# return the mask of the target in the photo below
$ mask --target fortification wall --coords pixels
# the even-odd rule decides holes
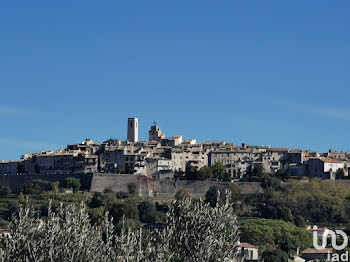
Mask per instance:
[[[349,187],[350,190],[350,179],[337,179],[333,181],[335,182],[335,183],[344,185],[348,187]]]
[[[27,175],[0,175],[0,186],[5,185],[9,186],[13,189],[20,189],[34,180],[42,180],[52,182],[57,181],[62,182],[68,177],[74,177],[79,178],[82,184],[82,188],[85,189],[89,189],[91,185],[92,175],[93,174],[78,174],[62,175],[58,174],[52,175],[31,175],[25,174]]]
[[[177,192],[182,189],[188,191],[193,197],[204,197],[209,188],[213,186],[222,187],[226,187],[230,182],[202,181],[174,180],[159,180],[151,179],[149,182],[146,177],[137,175],[123,174],[94,174],[92,179],[91,188],[91,192],[102,192],[108,188],[116,192],[128,192],[128,183],[133,183],[138,184],[139,196],[153,196],[165,198],[173,198]],[[258,194],[263,193],[260,183],[253,183],[244,182],[240,183],[236,183],[240,186],[242,194]]]
[[[96,173],[93,175],[85,174],[63,175],[11,175],[0,175],[0,185],[7,185],[14,189],[19,190],[34,180],[38,180],[38,179],[51,182],[58,181],[63,182],[68,177],[75,177],[80,179],[82,184],[82,189],[89,189],[93,192],[102,192],[106,189],[111,189],[115,192],[128,192],[128,183],[137,183],[139,196],[152,196],[164,198],[173,198],[178,191],[182,189],[188,191],[193,197],[204,197],[209,188],[213,186],[220,187],[225,187],[230,183],[226,182],[204,181],[195,181],[166,179],[164,180],[153,179],[149,180],[144,176],[125,174],[114,174]],[[242,194],[258,194],[263,193],[260,183],[241,182],[243,183],[236,183],[240,186]]]

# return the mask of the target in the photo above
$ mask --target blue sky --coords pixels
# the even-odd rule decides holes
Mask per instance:
[[[123,1],[2,1],[0,7],[0,160],[18,159],[22,153],[56,148],[88,138],[101,141],[111,138],[126,138],[126,122],[128,117],[139,117],[141,138],[146,139],[150,125],[156,120],[168,136],[179,134],[202,141],[211,140],[224,140],[238,144],[242,142],[280,147],[302,148],[323,151],[333,148],[350,152],[350,143],[347,136],[350,125],[350,33],[350,1]]]

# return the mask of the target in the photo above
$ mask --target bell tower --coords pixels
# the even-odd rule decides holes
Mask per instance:
[[[128,118],[128,122],[127,137],[127,141],[132,142],[138,142],[138,118]]]

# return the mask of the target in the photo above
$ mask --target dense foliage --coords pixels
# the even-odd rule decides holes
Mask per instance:
[[[334,222],[348,222],[349,220],[348,214],[346,214],[346,210],[348,203],[349,191],[348,187],[329,181],[313,180],[307,183],[289,182],[284,191],[278,191],[274,192],[273,198],[280,202],[282,205],[291,210],[294,216],[300,216],[313,221],[321,222],[325,222],[329,221]]]
[[[225,167],[224,166],[221,162],[218,162],[211,166],[204,166],[198,170],[199,169],[195,166],[187,166],[186,169],[185,176],[187,180],[199,180],[204,181],[202,180],[210,179],[222,181],[230,181],[231,179],[230,175],[225,171]]]
[[[218,204],[221,208],[227,203],[222,197],[219,202],[217,197],[228,189],[230,192],[229,214],[235,211],[242,227],[241,240],[259,246],[259,256],[266,261],[286,261],[286,257],[295,252],[297,247],[301,249],[312,246],[305,225],[311,225],[326,226],[331,229],[341,229],[350,234],[350,192],[347,186],[330,181],[289,178],[289,173],[281,172],[273,175],[261,174],[262,170],[260,166],[256,166],[252,171],[250,179],[261,182],[264,191],[263,194],[242,194],[240,186],[236,183],[219,183],[209,189],[203,202],[198,202],[200,205],[207,206],[204,210],[215,210]],[[141,236],[142,249],[143,255],[147,250],[156,249],[168,250],[158,254],[172,254],[171,259],[167,260],[163,257],[164,261],[177,261],[171,246],[182,248],[187,260],[191,259],[190,255],[206,252],[210,255],[210,251],[196,250],[198,244],[204,241],[194,232],[200,232],[206,237],[206,228],[219,227],[216,223],[224,218],[219,216],[210,220],[206,217],[207,224],[196,217],[192,219],[185,216],[189,211],[196,208],[196,200],[192,200],[189,192],[185,190],[179,190],[175,197],[176,203],[182,203],[182,209],[189,209],[184,213],[176,212],[176,205],[172,205],[170,199],[138,197],[139,188],[136,184],[130,183],[125,192],[114,192],[110,189],[106,189],[104,193],[93,193],[82,190],[84,183],[75,179],[68,179],[60,183],[37,180],[33,181],[19,191],[5,186],[0,187],[0,207],[1,227],[5,228],[12,215],[18,214],[21,205],[25,204],[28,196],[31,207],[30,211],[34,217],[47,221],[53,213],[60,214],[61,210],[60,202],[64,202],[64,206],[78,205],[82,202],[86,205],[84,209],[92,228],[98,228],[103,235],[106,228],[106,212],[114,220],[109,222],[118,237],[131,235],[139,236],[141,227],[147,228],[153,225],[162,225],[169,224],[170,219],[169,214],[176,214],[177,228],[186,233],[184,237],[191,240],[188,245],[178,246],[169,243],[177,243],[174,238],[179,235],[169,233],[172,226],[168,226],[167,230],[154,234],[148,231]],[[208,179],[219,180],[219,174],[223,175],[222,168],[218,165],[215,172],[213,167],[196,171]],[[158,242],[168,243],[167,247],[153,243]],[[124,243],[120,239],[115,238],[114,242]],[[139,245],[139,239],[135,238],[135,244]],[[48,203],[51,198],[52,202],[50,209]],[[189,226],[195,229],[185,231]],[[210,233],[219,234],[214,229]],[[192,252],[186,250],[189,245]],[[199,207],[199,212],[205,212]],[[209,212],[211,217],[216,217]],[[220,254],[226,253],[220,250]],[[225,236],[230,233],[226,231]]]
[[[201,201],[194,202],[188,198],[175,200],[168,214],[168,224],[165,229],[146,232],[140,229],[133,231],[123,223],[120,234],[116,234],[113,222],[106,213],[103,223],[91,225],[86,208],[83,204],[79,207],[74,205],[60,206],[57,212],[53,212],[50,206],[48,210],[48,216],[39,220],[32,209],[27,206],[20,209],[18,216],[14,216],[9,226],[10,236],[5,236],[0,239],[0,261],[34,261],[38,262],[57,261],[72,261],[76,262],[95,261],[160,261],[226,261],[231,258],[234,262],[237,256],[233,251],[233,245],[237,240],[238,228],[235,216],[228,196],[224,196],[224,204],[213,208]]]
[[[296,252],[297,248],[303,249],[312,246],[312,234],[308,231],[303,228],[300,228],[291,223],[280,220],[262,219],[248,219],[244,220],[240,223],[240,227],[242,232],[242,241],[247,241],[251,243],[260,247],[261,253],[267,252],[268,255],[274,255],[269,253],[269,251],[277,249],[287,254],[291,254]]]
[[[350,202],[349,200],[350,192],[347,186],[328,181],[314,179],[310,181],[291,181],[284,184],[266,183],[271,185],[266,188],[266,193],[263,199],[255,202],[255,207],[259,210],[259,217],[278,219],[292,222],[299,226],[303,225],[307,221],[315,224],[346,223],[350,222],[349,212],[350,208]]]

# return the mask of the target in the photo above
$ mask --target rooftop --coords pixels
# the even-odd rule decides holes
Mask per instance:
[[[321,157],[310,157],[309,160],[319,160],[326,163],[343,163],[344,161],[339,160],[331,158]]]
[[[321,158],[320,160],[324,162],[331,163],[343,163],[344,161],[339,160],[331,158]]]
[[[318,250],[313,248],[309,248],[307,249],[302,251],[301,254],[324,254],[333,253],[333,248],[327,248],[320,250]]]
[[[257,247],[252,245],[248,243],[240,243],[236,245],[238,246],[237,247],[247,248],[251,248],[258,249]]]
[[[269,148],[266,150],[271,151],[283,152],[287,152],[291,149],[287,148]]]

